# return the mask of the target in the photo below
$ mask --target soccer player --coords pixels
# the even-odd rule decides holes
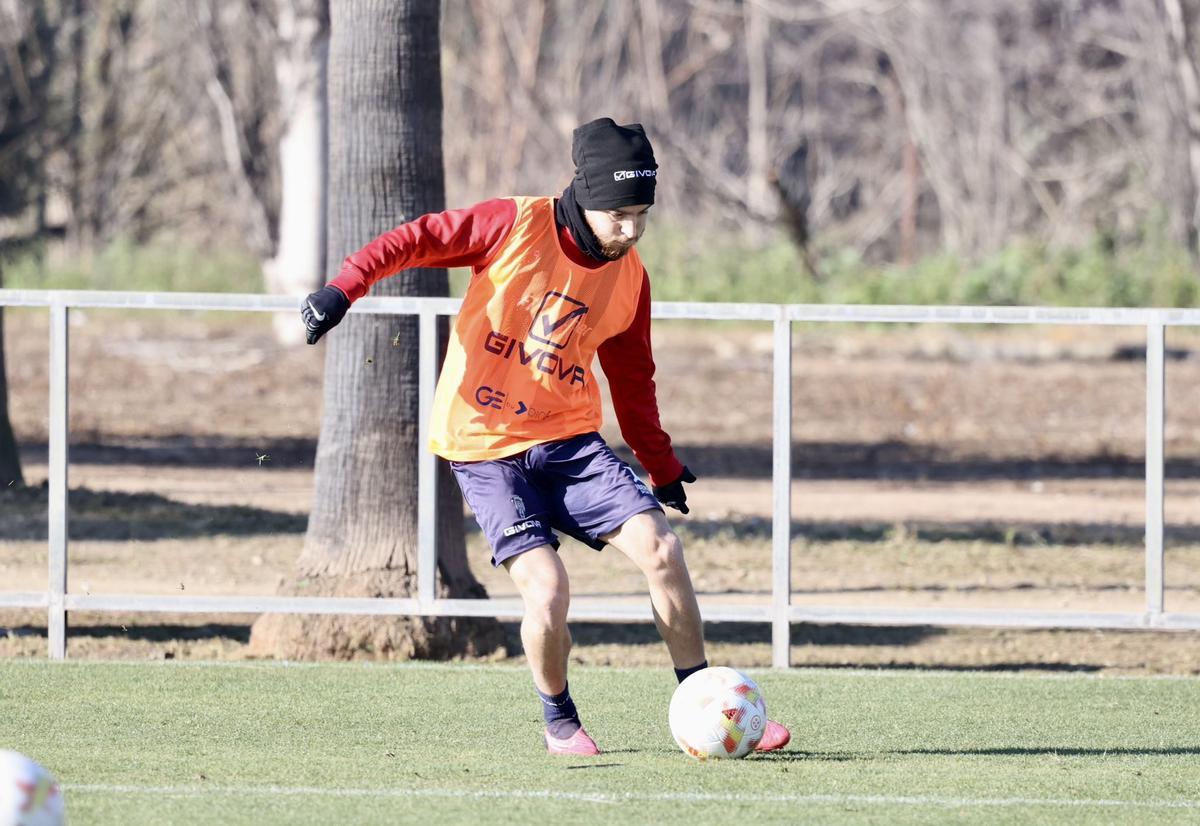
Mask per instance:
[[[658,415],[650,334],[650,282],[636,249],[654,199],[658,164],[641,124],[620,125],[603,117],[578,127],[573,135],[574,178],[559,197],[509,197],[485,201],[469,208],[428,214],[390,230],[347,258],[338,276],[306,299],[301,311],[310,345],[316,343],[376,281],[410,267],[472,267],[472,273],[437,385],[430,425],[430,449],[450,462],[461,489],[492,549],[492,564],[506,568],[525,603],[521,637],[544,713],[546,749],[555,754],[590,755],[600,751],[581,723],[567,683],[569,586],[555,531],[565,533],[598,550],[610,544],[631,559],[646,576],[656,624],[668,648],[679,681],[707,666],[700,613],[680,540],[666,521],[663,504],[688,514],[684,485],[697,479],[677,458]],[[600,439],[601,403],[592,361],[597,354],[608,381],[621,432],[654,485],[653,491]],[[781,749],[791,737],[785,726],[769,721],[759,750]]]

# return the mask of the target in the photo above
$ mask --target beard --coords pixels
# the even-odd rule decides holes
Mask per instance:
[[[617,261],[627,254],[629,250],[633,247],[635,242],[600,241],[600,249],[605,258],[610,261]]]

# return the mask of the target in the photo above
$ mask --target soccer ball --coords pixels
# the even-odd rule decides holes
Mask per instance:
[[[59,786],[52,775],[44,768],[26,756],[17,752],[0,750],[0,826],[62,826],[64,819],[64,802]]]
[[[669,725],[675,741],[684,752],[701,761],[713,758],[741,758],[751,752],[763,737],[767,720],[765,702],[761,691],[754,681],[734,669],[726,667],[709,667],[690,675],[677,687],[669,706]]]

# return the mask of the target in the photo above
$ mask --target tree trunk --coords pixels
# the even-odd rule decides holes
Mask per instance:
[[[1193,29],[1195,22],[1181,0],[1163,0],[1165,8],[1182,101],[1185,112],[1186,140],[1193,201],[1190,205],[1189,226],[1187,234],[1188,248],[1195,256],[1200,248],[1200,69],[1196,64]]]
[[[24,483],[18,450],[8,412],[7,379],[4,351],[4,328],[3,307],[0,307],[0,491],[13,486],[23,486]],[[0,263],[0,288],[3,287],[2,261]]]
[[[315,468],[315,500],[295,581],[283,589],[288,593],[321,596],[405,597],[415,593],[417,544],[416,505],[418,445],[418,329],[415,317],[350,314],[327,338],[324,412]],[[392,226],[444,207],[439,48],[439,3],[435,0],[336,0],[331,4],[328,271],[336,271],[342,258]],[[286,657],[374,657],[394,659],[490,655],[503,647],[503,633],[496,620],[267,615],[254,624],[251,652]],[[485,597],[466,564],[461,501],[445,463],[439,463],[439,596]],[[376,285],[374,295],[447,295],[448,282],[445,270],[407,270]]]
[[[265,286],[269,293],[305,295],[323,285],[325,273],[327,124],[326,119],[326,73],[329,43],[328,0],[283,0],[279,7],[279,45],[274,62],[283,124],[279,144],[280,182],[280,206],[276,255],[264,263]],[[304,338],[303,328],[292,315],[277,314],[273,317],[276,340],[283,344],[300,345]]]
[[[67,223],[67,240],[70,253],[73,257],[80,257],[84,249],[81,236],[83,209],[84,162],[83,147],[84,142],[83,117],[86,84],[85,80],[87,47],[84,24],[86,11],[83,0],[74,0],[72,9],[71,60],[72,66],[70,116],[64,141],[67,161],[67,194],[70,211]]]
[[[770,136],[768,132],[768,91],[769,21],[764,10],[755,4],[749,3],[743,7],[743,16],[747,70],[747,190],[746,203],[752,213],[761,216],[769,216],[773,212],[770,187]]]

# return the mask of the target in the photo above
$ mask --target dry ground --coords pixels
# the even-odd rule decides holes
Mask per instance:
[[[807,326],[798,331],[794,359],[793,601],[813,605],[926,606],[1139,611],[1142,606],[1144,383],[1140,330],[1067,328],[871,330]],[[272,594],[298,553],[311,497],[311,458],[320,415],[321,349],[277,347],[262,316],[74,312],[71,361],[71,590],[96,593]],[[702,479],[690,490],[694,513],[678,520],[696,583],[706,601],[766,601],[770,578],[770,333],[751,326],[661,324],[655,339],[663,417],[682,457]],[[804,664],[1014,668],[1200,673],[1200,634],[859,628],[798,626],[793,632],[793,661]],[[1168,373],[1167,610],[1200,612],[1200,413],[1192,402],[1200,385],[1200,338],[1173,332]],[[251,617],[125,616],[72,614],[71,656],[241,657]],[[10,310],[6,315],[11,407],[31,484],[46,477],[46,313]],[[0,492],[0,591],[40,591],[45,585],[45,493],[35,488]],[[574,546],[565,551],[577,599],[644,599],[638,575],[625,560]],[[667,662],[653,627],[580,624],[575,656],[589,662]],[[753,665],[770,661],[766,628],[715,624],[709,628],[713,658]],[[33,611],[0,611],[0,656],[44,654],[44,617]],[[493,596],[513,593],[505,577],[489,568],[479,535],[470,534],[471,563]]]

